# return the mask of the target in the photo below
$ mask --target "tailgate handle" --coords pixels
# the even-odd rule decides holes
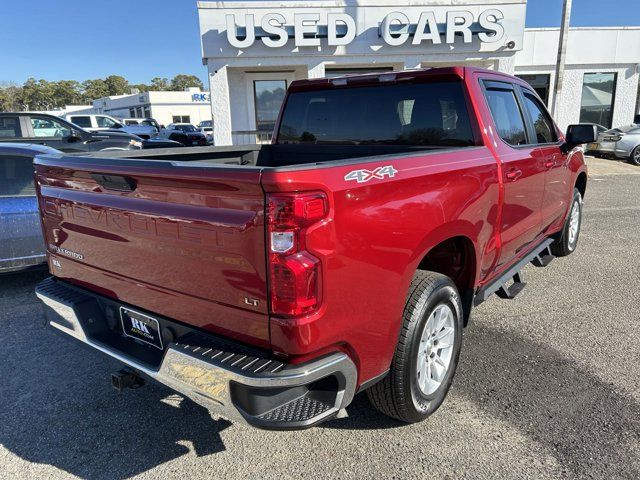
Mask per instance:
[[[126,176],[92,173],[91,176],[97,183],[106,189],[112,190],[129,192],[134,191],[137,185],[134,179]]]

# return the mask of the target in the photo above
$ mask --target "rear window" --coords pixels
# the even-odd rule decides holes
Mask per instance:
[[[91,128],[91,118],[88,116],[72,116],[74,117],[70,117],[71,124],[72,123],[83,128]]]
[[[33,159],[27,156],[7,155],[0,155],[0,197],[15,196],[35,196]]]
[[[443,146],[467,146],[476,145],[473,134],[461,82],[444,82],[438,83],[352,87],[338,89],[291,93],[287,101],[278,137],[278,144],[306,143],[325,144]]]

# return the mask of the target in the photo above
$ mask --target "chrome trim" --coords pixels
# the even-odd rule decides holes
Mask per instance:
[[[297,367],[284,369],[269,375],[262,374],[244,375],[209,363],[201,359],[178,350],[169,345],[158,370],[153,370],[118,352],[94,341],[86,334],[72,306],[63,303],[39,291],[35,291],[38,298],[58,315],[60,319],[47,318],[49,325],[57,330],[70,336],[123,363],[144,375],[167,386],[211,411],[232,420],[247,424],[251,423],[233,404],[230,392],[230,382],[235,382],[251,387],[262,387],[266,388],[302,386],[339,372],[345,378],[345,388],[337,393],[335,406],[313,420],[313,425],[337,413],[351,402],[355,393],[357,377],[357,370],[352,360],[345,353],[336,353]]]

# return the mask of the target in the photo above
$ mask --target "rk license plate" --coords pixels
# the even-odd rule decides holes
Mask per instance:
[[[154,346],[162,350],[163,347],[159,323],[156,319],[121,306],[120,311],[121,321],[124,333],[127,336],[141,341]]]

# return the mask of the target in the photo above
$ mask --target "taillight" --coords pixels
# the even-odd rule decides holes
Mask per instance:
[[[267,196],[267,215],[268,227],[271,313],[275,315],[294,317],[310,313],[319,307],[321,299],[321,262],[306,250],[306,236],[308,228],[324,219],[328,213],[328,202],[325,193],[306,193],[304,194],[272,194]]]

